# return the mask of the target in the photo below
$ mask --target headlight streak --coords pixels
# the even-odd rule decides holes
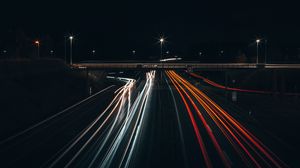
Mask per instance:
[[[126,161],[125,167],[128,167],[131,160],[132,155],[134,148],[136,145],[136,141],[140,133],[141,127],[143,126],[145,111],[148,103],[147,103],[149,99],[148,99],[151,92],[152,87],[154,78],[155,78],[155,72],[157,71],[151,71],[151,72],[147,74],[147,79],[149,79],[149,86],[145,95],[144,102],[146,102],[141,105],[143,105],[142,108],[143,110],[141,118],[138,126],[137,129],[132,146],[131,147],[129,154]],[[118,166],[121,167],[122,165],[122,161],[121,164]],[[124,157],[126,154],[126,153],[124,153]],[[127,150],[125,151],[127,152]]]
[[[118,161],[120,168],[123,164],[126,168],[132,158],[132,154],[135,148],[137,139],[140,135],[141,125],[142,127],[145,112],[146,114],[149,96],[151,92],[153,83],[155,76],[155,71],[150,72],[146,73],[146,81],[139,95],[134,97],[133,103],[131,103],[132,95],[132,89],[136,82],[135,80],[128,78],[114,77],[108,76],[108,78],[112,78],[126,82],[125,85],[116,90],[116,94],[114,98],[103,112],[79,134],[71,141],[68,146],[65,146],[55,158],[50,160],[50,167],[58,166],[58,165],[67,154],[71,152],[71,150],[76,149],[75,154],[67,162],[64,167],[71,167],[80,154],[86,149],[90,149],[89,145],[95,138],[97,143],[98,134],[105,139],[98,141],[102,144],[96,148],[95,153],[92,157],[90,162],[86,164],[89,167],[99,166],[104,167],[109,167],[115,159],[116,154],[119,150],[122,152],[120,164]],[[125,149],[120,147],[121,143],[125,143]],[[96,165],[96,159],[98,163],[100,158],[100,165]],[[103,132],[101,128],[105,128],[107,131]],[[99,154],[105,152],[104,156]],[[101,125],[96,127],[96,124],[100,124]],[[112,142],[108,140],[112,138]],[[104,152],[104,146],[106,146]]]
[[[189,91],[203,107],[224,135],[232,145],[235,150],[239,153],[242,159],[249,167],[249,164],[246,159],[244,155],[241,155],[242,151],[234,144],[234,140],[242,149],[255,165],[257,167],[262,167],[254,157],[243,144],[243,142],[268,166],[273,167],[271,166],[282,167],[289,167],[282,161],[270,150],[256,137],[241,124],[207,96],[197,88],[184,79],[173,71],[168,71],[169,77],[172,76],[173,80],[176,80],[189,90]],[[233,138],[233,139],[229,136],[230,134]],[[261,154],[258,153],[259,150]],[[264,157],[261,155],[263,153]]]
[[[70,142],[67,148],[66,146],[62,149],[66,148],[63,152],[63,150],[58,153],[62,152],[51,164],[49,167],[53,167],[54,166],[77,144],[90,130],[104,115],[104,113],[105,115],[114,103],[115,105],[109,114],[107,118],[105,119],[107,119],[113,114],[112,112],[116,109],[120,102],[121,101],[117,101],[118,96],[122,93],[120,92],[119,92],[103,112],[102,114],[101,114],[90,124],[82,131],[73,139],[71,140],[71,144]],[[51,158],[48,162],[46,163],[50,162]],[[108,121],[106,120],[103,122]],[[57,155],[56,153],[54,156]],[[102,126],[103,125],[99,126],[102,127]]]
[[[120,115],[120,114],[124,107],[124,100],[125,102],[127,98],[125,97],[127,93],[128,92],[130,87],[132,87],[134,82],[136,82],[132,79],[126,78],[122,78],[118,77],[117,79],[124,81],[128,81],[127,82],[120,91],[122,94],[119,100],[121,102],[116,116],[110,129],[107,136],[105,137],[104,141],[101,146],[101,151],[103,147],[107,142],[107,141],[110,137],[112,132],[115,127]],[[73,161],[77,158],[82,151],[90,142],[96,135],[105,123],[108,120],[104,120],[106,121],[102,123],[102,124],[93,134],[89,139],[73,157],[67,164],[65,167],[69,167]],[[114,111],[113,109],[112,112]]]
[[[127,83],[122,87],[119,88],[117,93],[114,98],[110,103],[106,109],[86,128],[85,127],[85,131],[84,131],[78,135],[74,142],[62,153],[51,163],[49,167],[53,167],[80,141],[95,125],[97,123],[98,123],[101,118],[108,112],[109,112],[109,113],[103,122],[97,129],[93,134],[80,149],[73,157],[68,163],[65,167],[68,167],[78,156],[81,152],[89,143],[95,136],[99,131],[106,123],[112,115],[117,108],[117,107],[121,108],[121,104],[124,96],[124,92],[125,92],[129,89],[125,87],[132,87],[135,82],[136,81],[132,79],[128,79]],[[109,111],[109,109],[111,109],[110,113]]]
[[[49,167],[53,167],[54,166],[76,145],[93,127],[104,115],[108,110],[114,102],[112,101],[105,111],[88,126],[82,134],[78,136],[78,137],[63,153],[54,161],[52,163]],[[109,114],[104,121],[96,131],[93,135],[95,135],[103,126],[111,116],[118,105],[119,107],[120,101],[121,100],[117,101],[111,112]],[[90,142],[91,138],[85,143],[84,147]],[[82,147],[81,149],[83,149]]]
[[[132,107],[134,108],[132,110],[133,112],[128,113],[126,117],[125,122],[123,122],[121,127],[119,131],[118,130],[118,135],[120,135],[120,136],[116,136],[113,141],[114,142],[116,142],[116,138],[118,141],[118,138],[123,135],[123,130],[125,127],[127,131],[128,127],[128,124],[127,126],[128,120],[128,119],[132,119],[134,116],[136,110],[139,104],[140,97],[138,95],[138,97],[134,103]],[[89,167],[93,167],[92,166],[97,158],[99,154],[102,150],[103,147],[106,143],[106,141],[104,141],[101,146],[98,150],[96,154],[93,158],[93,159],[89,165]],[[113,144],[111,145],[109,150],[107,151],[109,151],[104,158],[107,158],[109,154],[109,152],[113,150],[116,147],[112,146],[116,144],[115,143],[111,143]],[[120,142],[119,140],[118,142]]]
[[[120,127],[122,128],[118,133],[110,148],[104,158],[104,159],[99,166],[102,167],[110,167],[111,163],[115,156],[117,151],[119,148],[120,144],[124,139],[125,133],[129,131],[128,130],[131,124],[134,124],[134,129],[130,132],[131,134],[126,146],[125,150],[122,156],[119,166],[122,166],[123,161],[127,153],[129,146],[131,147],[130,152],[128,156],[127,161],[131,161],[131,157],[132,149],[133,151],[135,145],[135,141],[132,142],[133,135],[135,140],[138,135],[139,135],[139,130],[140,124],[143,119],[143,117],[145,113],[145,105],[147,104],[148,96],[150,92],[151,87],[154,76],[149,76],[149,74],[153,74],[155,72],[153,71],[149,73],[147,73],[147,80],[141,92],[136,99],[130,113],[130,118],[126,118],[124,126]],[[135,113],[138,113],[137,119],[133,121],[133,117],[137,114]]]
[[[97,149],[97,151],[93,158],[94,159],[90,162],[89,167],[91,167],[92,166],[94,162],[97,158],[99,154],[102,150],[103,147],[102,147],[104,144],[102,140],[101,147],[100,148],[96,147]],[[132,107],[135,107],[136,105],[136,103],[134,103]],[[93,148],[95,148],[94,146]],[[124,123],[123,124],[124,126]],[[122,129],[122,126],[121,127]],[[110,127],[109,128],[110,130]]]
[[[99,166],[102,167],[110,167],[111,163],[115,156],[117,151],[119,148],[120,144],[124,139],[125,133],[128,132],[128,131],[130,124],[133,124],[132,120],[135,115],[136,115],[137,111],[138,110],[138,117],[136,118],[133,130],[132,132],[131,130],[131,134],[125,150],[119,165],[120,167],[127,153],[129,146],[131,143],[133,135],[135,135],[135,138],[139,135],[139,131],[140,123],[137,130],[137,124],[142,122],[143,121],[143,117],[145,113],[145,107],[151,87],[152,83],[152,80],[154,76],[152,78],[149,74],[155,73],[155,71],[151,72],[146,74],[147,78],[146,85],[145,83],[144,87],[134,103],[133,109],[130,113],[130,118],[126,118],[126,119],[123,126],[122,126],[120,131],[119,131],[106,155],[105,155],[104,159]],[[133,144],[131,147],[131,149],[128,157],[126,161],[131,160],[131,155],[132,151],[134,148],[135,144],[135,140],[134,140]],[[89,167],[92,167],[90,166],[94,163],[91,163]],[[139,110],[138,107],[140,107]],[[97,157],[97,155],[94,156]],[[142,98],[142,103],[141,101]]]

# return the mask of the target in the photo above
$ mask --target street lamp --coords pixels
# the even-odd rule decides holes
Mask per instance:
[[[39,59],[40,55],[40,50],[39,52],[40,48],[40,42],[37,40],[36,39],[35,43],[37,47],[37,56]]]
[[[70,41],[70,65],[72,65],[72,44],[74,37],[72,36],[69,37]]]
[[[92,51],[93,59],[95,55],[95,52],[97,51],[93,50]]]
[[[165,40],[164,38],[160,38],[159,40],[160,42],[161,56],[160,60],[162,60],[163,50],[163,44]]]
[[[202,56],[203,53],[201,51],[197,54],[200,56]]]
[[[258,60],[259,52],[259,47],[260,39],[258,39],[256,40],[257,48],[257,55],[256,64],[258,64]]]
[[[7,50],[4,49],[2,52],[4,57],[6,56]]]

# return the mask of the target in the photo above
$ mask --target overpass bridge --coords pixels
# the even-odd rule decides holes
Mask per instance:
[[[217,70],[228,69],[256,69],[260,68],[277,69],[300,69],[300,64],[267,64],[245,63],[189,63],[183,63],[175,62],[177,63],[157,62],[145,63],[141,62],[139,63],[117,62],[106,62],[102,63],[82,63],[72,64],[72,67],[80,69],[192,69],[190,70],[197,69]]]

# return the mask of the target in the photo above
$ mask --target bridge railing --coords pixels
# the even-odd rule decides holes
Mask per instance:
[[[244,63],[166,63],[158,62],[156,63],[85,63],[73,64],[72,66],[76,68],[80,68],[99,69],[189,69],[187,68],[196,69],[245,69],[264,68],[293,69],[297,68],[300,69],[300,64],[266,64]]]

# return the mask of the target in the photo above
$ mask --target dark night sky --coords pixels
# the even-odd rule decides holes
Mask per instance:
[[[96,49],[97,55],[96,59],[139,59],[134,57],[130,57],[132,48],[138,52],[136,56],[143,59],[159,54],[159,46],[156,42],[157,38],[162,34],[168,38],[166,49],[175,54],[184,55],[189,55],[188,49],[213,45],[218,45],[218,47],[228,46],[246,45],[252,41],[258,36],[263,37],[267,37],[271,44],[278,45],[288,45],[299,46],[300,32],[299,18],[300,14],[296,4],[287,3],[285,0],[283,4],[276,4],[275,2],[249,1],[232,2],[224,1],[219,2],[205,1],[130,1],[104,1],[100,0],[95,2],[87,1],[83,1],[77,2],[73,1],[48,1],[44,0],[35,2],[31,1],[17,2],[18,1],[1,2],[1,39],[3,45],[9,33],[19,29],[26,33],[30,38],[36,38],[48,35],[54,39],[58,51],[62,51],[63,38],[64,34],[71,32],[76,38],[76,51],[82,61],[83,55],[93,49]]]

